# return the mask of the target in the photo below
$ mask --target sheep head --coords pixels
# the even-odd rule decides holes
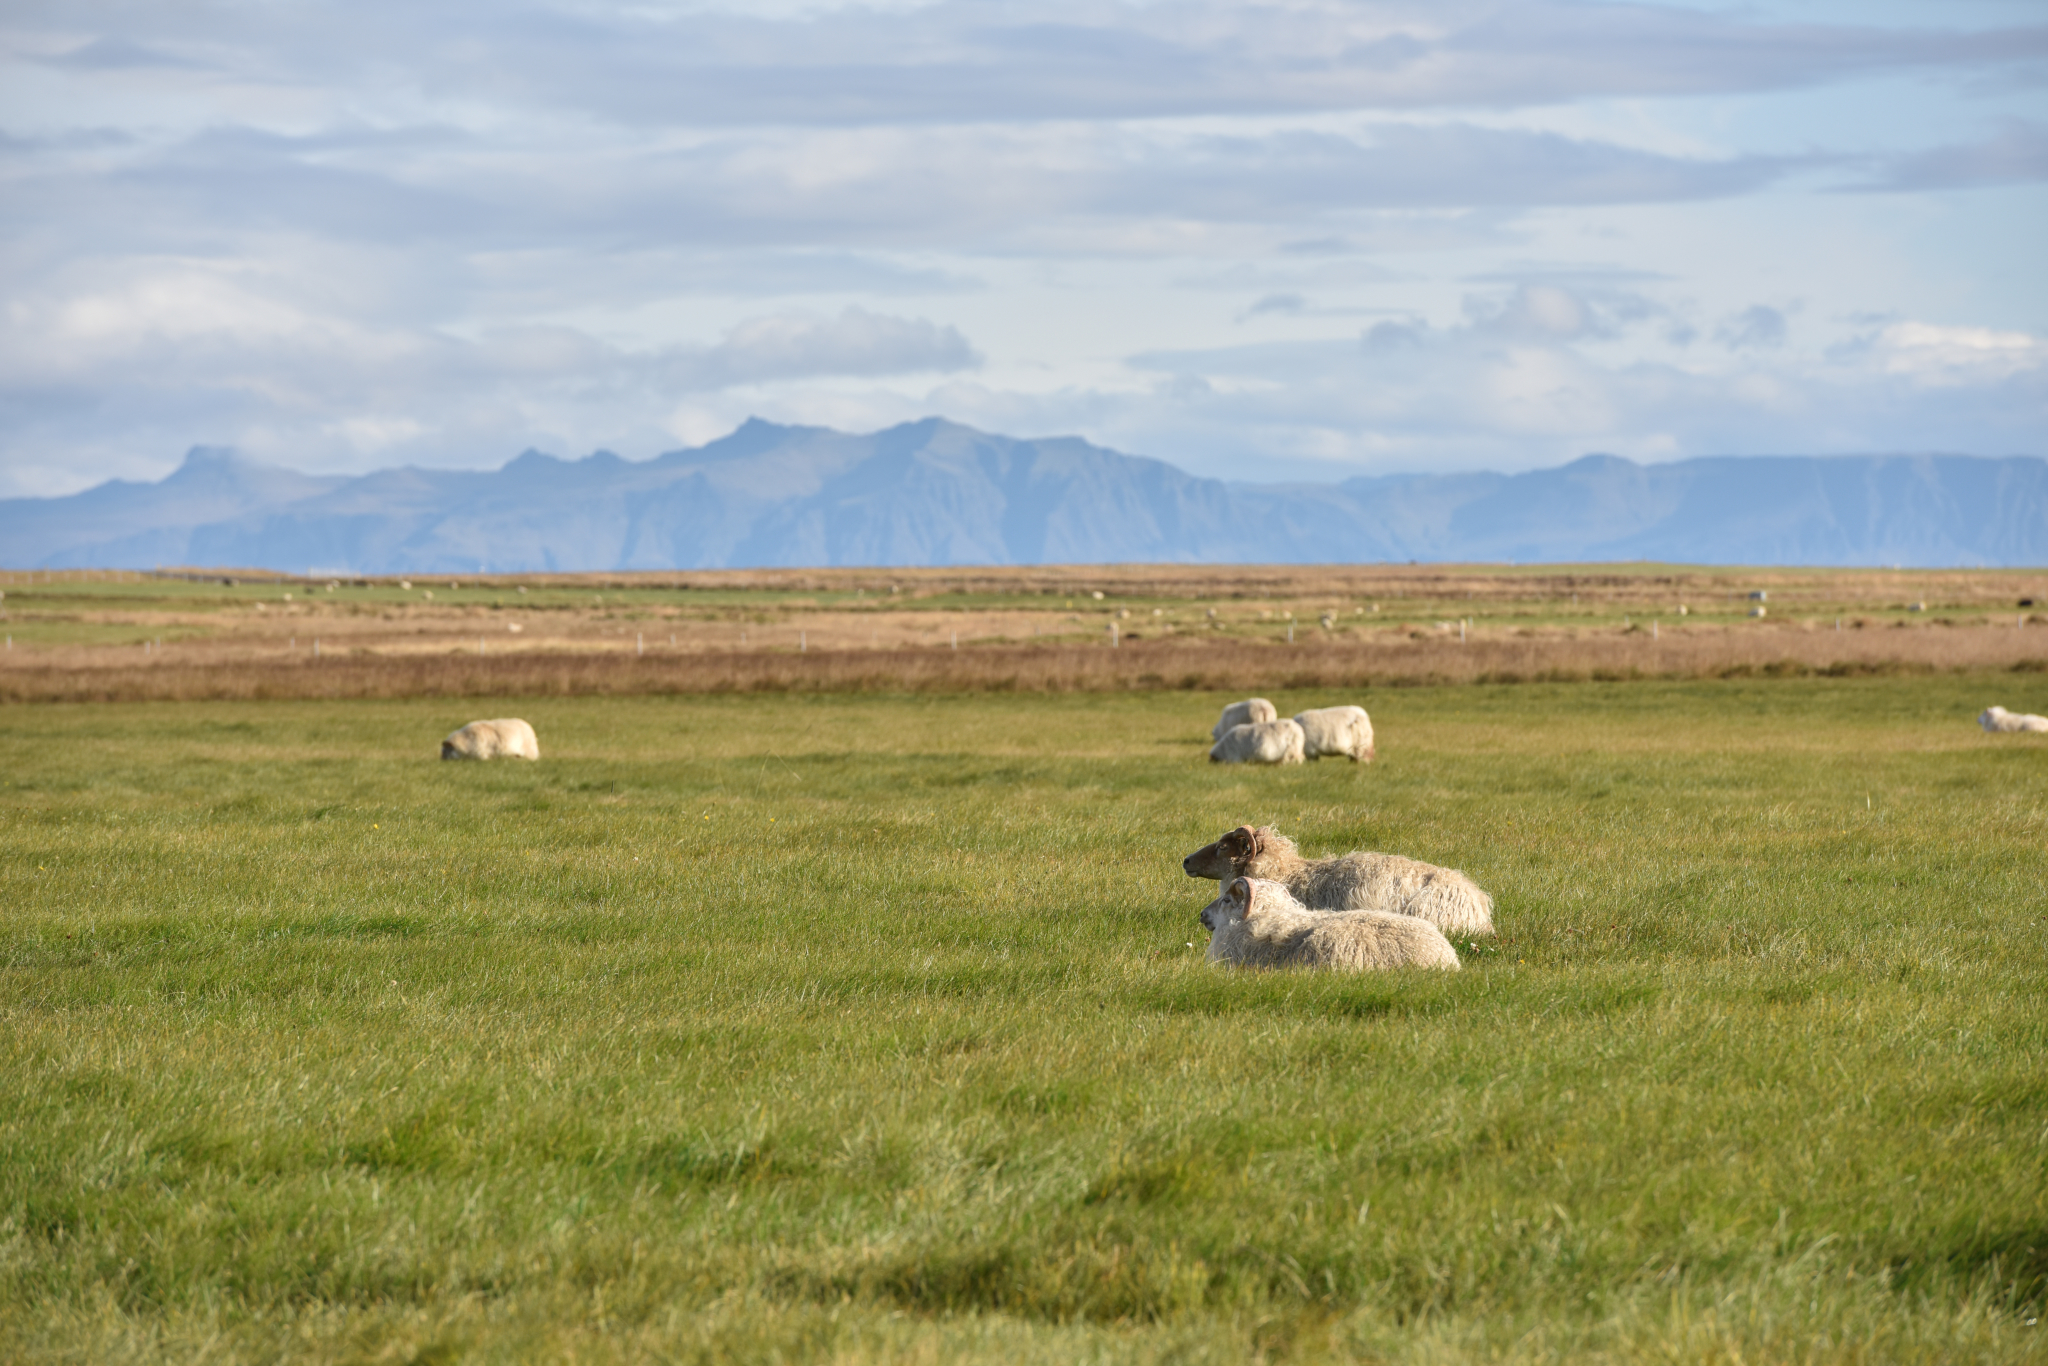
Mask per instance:
[[[1220,896],[1202,911],[1200,918],[1202,925],[1213,934],[1221,931],[1228,923],[1242,919],[1250,906],[1254,893],[1245,879],[1239,878],[1231,882]]]
[[[1243,871],[1242,864],[1256,846],[1260,832],[1249,826],[1241,826],[1214,842],[1194,852],[1182,861],[1187,876],[1222,881],[1238,876]]]

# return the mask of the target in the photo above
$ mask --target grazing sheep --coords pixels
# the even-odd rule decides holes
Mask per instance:
[[[1378,910],[1418,917],[1459,938],[1474,938],[1493,935],[1492,898],[1460,872],[1392,854],[1357,852],[1316,860],[1304,860],[1293,841],[1269,827],[1241,826],[1182,860],[1188,876],[1228,882],[1241,876],[1280,882],[1300,902],[1316,910]]]
[[[536,734],[530,724],[521,719],[476,720],[448,735],[441,744],[441,758],[486,760],[498,757],[514,757],[537,760],[539,756]]]
[[[2012,713],[2000,706],[1993,705],[1978,717],[1979,725],[1988,733],[2048,732],[2048,718],[2040,715]]]
[[[1342,756],[1354,762],[1371,762],[1375,758],[1374,735],[1369,716],[1363,708],[1353,705],[1308,710],[1292,718],[1302,727],[1304,734],[1304,752],[1307,759]]]
[[[1210,962],[1246,967],[1308,966],[1353,971],[1380,970],[1409,966],[1459,970],[1461,965],[1455,950],[1437,927],[1412,916],[1369,910],[1332,912],[1311,910],[1294,899],[1281,884],[1266,880],[1237,878],[1201,913],[1201,921],[1212,933],[1207,955]]]
[[[1277,764],[1301,764],[1304,760],[1304,739],[1302,727],[1290,718],[1271,721],[1239,725],[1226,732],[1211,749],[1209,756],[1211,762]]]
[[[1277,709],[1269,700],[1262,698],[1252,698],[1230,704],[1223,709],[1220,720],[1212,729],[1212,742],[1221,740],[1228,731],[1240,725],[1275,721],[1278,717]]]

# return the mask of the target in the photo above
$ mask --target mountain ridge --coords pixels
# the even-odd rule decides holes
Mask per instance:
[[[1022,441],[933,417],[864,435],[750,419],[721,439],[631,462],[605,449],[571,460],[528,449],[493,472],[402,467],[355,476],[317,476],[257,463],[218,447],[194,447],[177,470],[156,484],[112,481],[64,498],[0,500],[0,562],[17,568],[146,567],[168,563],[265,565],[315,573],[456,573],[837,565],[1657,560],[1692,563],[2010,565],[2048,564],[2048,460],[2019,455],[1706,456],[1651,466],[1596,453],[1544,471],[1360,476],[1329,484],[1258,485],[1199,477],[1157,458],[1122,454],[1071,436]]]

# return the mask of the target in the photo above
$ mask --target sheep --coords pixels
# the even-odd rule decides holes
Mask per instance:
[[[1372,762],[1375,757],[1374,735],[1369,716],[1363,708],[1353,705],[1308,710],[1297,715],[1292,719],[1303,728],[1305,742],[1304,754],[1307,759],[1342,756],[1354,762]]]
[[[1979,715],[1978,722],[1985,731],[1991,733],[2048,732],[2048,718],[2040,715],[2012,713],[2000,706],[1994,705]]]
[[[1294,842],[1270,827],[1241,826],[1183,859],[1186,875],[1226,882],[1242,876],[1281,882],[1290,894],[1314,910],[1375,910],[1404,914],[1428,921],[1446,934],[1468,939],[1494,935],[1492,898],[1462,873],[1393,854],[1357,852],[1316,860],[1302,859]]]
[[[1269,700],[1255,697],[1227,705],[1223,710],[1219,721],[1212,729],[1212,742],[1220,741],[1227,732],[1239,725],[1275,721],[1278,717],[1277,709]]]
[[[1304,760],[1304,737],[1302,727],[1290,718],[1236,726],[1226,732],[1209,753],[1210,762],[1278,764],[1301,764]]]
[[[1462,963],[1439,928],[1413,916],[1367,910],[1320,912],[1300,905],[1281,884],[1267,880],[1238,878],[1200,914],[1203,925],[1211,931],[1207,961],[1243,967],[1307,966],[1354,971],[1381,970],[1410,966],[1459,971]]]
[[[533,760],[539,759],[537,738],[532,727],[523,719],[476,720],[449,734],[442,742],[441,755],[442,760],[463,759],[487,760],[498,757],[515,757]]]

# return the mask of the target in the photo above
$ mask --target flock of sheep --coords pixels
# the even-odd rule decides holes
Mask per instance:
[[[1373,731],[1368,715],[1362,707],[1348,705],[1309,710],[1288,719],[1279,718],[1274,704],[1263,698],[1253,698],[1227,705],[1212,732],[1213,745],[1208,755],[1212,762],[1279,764],[1301,763],[1306,760],[1342,756],[1354,762],[1371,762],[1375,756]]]
[[[1201,912],[1201,922],[1211,933],[1208,961],[1244,967],[1307,966],[1356,971],[1411,966],[1457,970],[1461,964],[1448,936],[1469,939],[1493,935],[1492,898],[1462,873],[1393,854],[1356,852],[1315,860],[1303,858],[1294,842],[1270,827],[1241,826],[1182,860],[1187,875],[1221,882],[1223,893]],[[1253,698],[1227,705],[1212,732],[1211,761],[1282,764],[1340,755],[1358,763],[1375,758],[1373,728],[1365,709],[1353,705],[1314,709],[1283,720],[1269,699]]]
[[[1295,843],[1272,827],[1240,826],[1182,860],[1187,875],[1222,883],[1222,893],[1200,912],[1202,925],[1211,932],[1208,961],[1240,967],[1303,966],[1355,971],[1415,967],[1458,970],[1461,964],[1449,936],[1467,940],[1494,935],[1492,898],[1461,872],[1393,854],[1356,852],[1313,860],[1302,857]],[[1365,710],[1354,705],[1314,709],[1283,720],[1267,699],[1253,698],[1227,705],[1212,733],[1211,761],[1281,764],[1341,755],[1357,763],[1375,758],[1373,728]],[[442,740],[442,759],[540,758],[535,731],[524,719],[503,718],[470,722]],[[1994,705],[1977,718],[1986,732],[2048,732],[2048,717],[2016,714]]]

